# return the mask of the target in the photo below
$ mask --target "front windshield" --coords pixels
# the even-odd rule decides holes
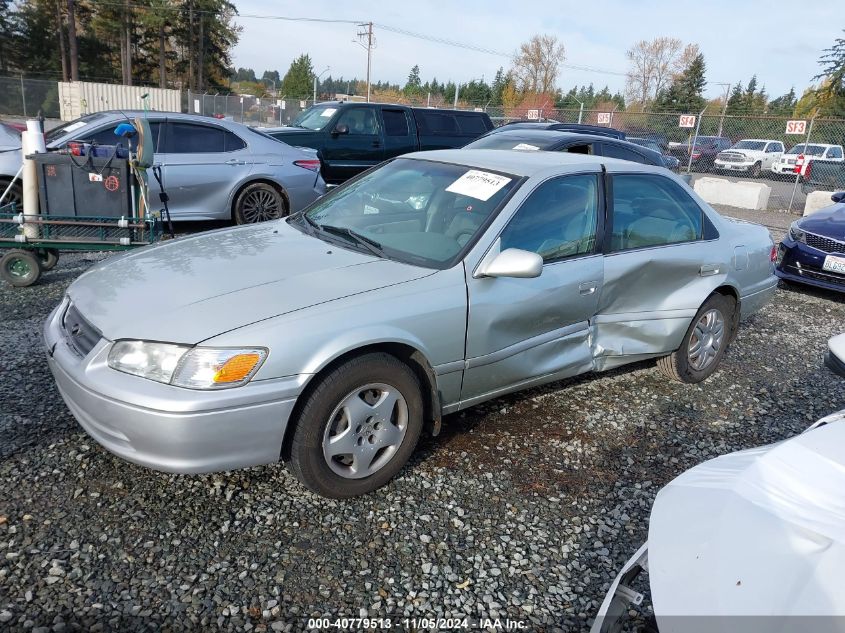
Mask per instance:
[[[375,245],[385,257],[428,267],[445,268],[478,235],[486,222],[520,181],[518,177],[460,165],[400,158],[366,174],[316,202],[307,213],[307,222],[301,222],[305,231],[308,224],[325,236],[339,237],[339,230],[355,234],[343,236],[340,241],[356,247],[356,236],[370,246]]]
[[[765,141],[760,141],[742,140],[733,145],[730,149],[743,149],[755,151],[762,151],[765,147]]]
[[[81,117],[78,119],[65,123],[46,132],[45,137],[45,143],[48,145],[58,140],[65,135],[78,130],[99,119],[104,118],[105,115],[96,113]]]
[[[790,149],[787,153],[790,154],[808,154],[814,156],[820,156],[824,153],[825,149],[823,146],[810,144],[805,148],[804,144],[799,144]]]
[[[321,106],[314,106],[304,111],[297,116],[292,123],[293,126],[300,127],[312,130],[319,130],[323,128],[337,111],[337,107],[326,105]]]
[[[542,141],[530,136],[528,138],[516,135],[501,133],[496,133],[478,139],[470,143],[463,148],[468,149],[509,149],[526,150],[530,151],[535,150],[541,150],[547,148],[550,144],[548,140]]]

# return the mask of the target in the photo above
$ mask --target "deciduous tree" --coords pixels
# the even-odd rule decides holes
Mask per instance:
[[[521,44],[518,52],[514,58],[512,71],[517,89],[523,92],[545,93],[554,91],[561,64],[565,61],[565,46],[554,35],[535,35],[527,42]]]

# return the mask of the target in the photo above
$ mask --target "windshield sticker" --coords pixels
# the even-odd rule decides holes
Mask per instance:
[[[518,150],[539,150],[539,147],[532,145],[524,143],[520,143],[516,145],[511,149]]]
[[[505,185],[511,181],[511,178],[488,172],[476,170],[469,170],[449,186],[446,191],[475,198],[484,201],[488,200]]]
[[[326,108],[321,112],[320,116],[326,118],[330,117],[336,113],[337,109],[335,108]]]

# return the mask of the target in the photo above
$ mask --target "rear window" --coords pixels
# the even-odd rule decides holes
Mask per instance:
[[[460,115],[456,115],[458,125],[462,134],[477,136],[486,132],[487,130],[483,117],[479,115],[465,114]]]
[[[459,132],[458,124],[454,115],[440,112],[431,112],[423,110],[416,110],[416,114],[421,133],[429,135],[457,135]]]

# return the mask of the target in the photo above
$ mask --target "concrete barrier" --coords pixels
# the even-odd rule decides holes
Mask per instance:
[[[716,204],[748,209],[761,210],[766,209],[772,189],[767,184],[741,181],[736,183],[725,179],[709,177],[703,177],[695,181],[694,186],[695,192],[710,204]]]
[[[835,192],[827,191],[814,191],[807,194],[803,214],[805,216],[810,215],[823,208],[833,204],[830,196]]]

